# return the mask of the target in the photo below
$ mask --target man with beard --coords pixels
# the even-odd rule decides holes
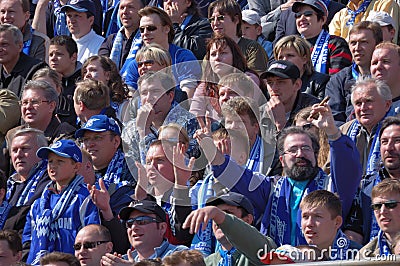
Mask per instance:
[[[372,190],[377,184],[386,179],[395,179],[400,180],[400,147],[399,143],[400,137],[400,118],[396,117],[388,117],[382,122],[382,126],[379,133],[380,143],[380,153],[383,164],[378,173],[372,175],[368,175],[365,179],[362,179],[360,188],[353,203],[352,209],[348,220],[345,226],[346,230],[345,233],[350,236],[356,241],[360,243],[365,244],[377,235],[379,230],[377,222],[370,209],[372,202],[371,196]]]
[[[332,168],[330,176],[326,175],[316,164],[319,146],[314,136],[301,128],[291,127],[282,130],[277,143],[281,162],[283,166],[285,176],[279,177],[275,183],[276,177],[266,177],[262,175],[241,167],[227,155],[223,155],[216,147],[207,135],[207,130],[203,129],[196,132],[196,137],[211,164],[214,175],[223,184],[235,192],[239,192],[249,198],[256,210],[264,213],[261,224],[261,232],[271,237],[279,246],[284,244],[299,245],[307,243],[301,232],[301,211],[298,206],[304,196],[314,190],[324,189],[338,193],[343,203],[343,214],[347,215],[361,177],[361,168],[358,161],[359,157],[357,150],[353,142],[346,136],[342,135],[335,125],[329,106],[325,105],[314,105],[310,117],[317,117],[311,121],[328,135],[330,146]]]

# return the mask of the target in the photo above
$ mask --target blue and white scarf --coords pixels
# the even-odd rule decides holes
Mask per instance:
[[[308,244],[301,232],[300,226],[301,222],[301,217],[300,212],[298,212],[297,219],[297,226],[299,227],[295,238],[295,243],[291,243],[291,220],[290,195],[292,190],[292,186],[287,177],[281,177],[276,184],[271,199],[269,203],[271,212],[270,213],[270,217],[268,234],[275,242],[278,246],[290,243],[294,246]],[[320,168],[318,175],[314,179],[310,181],[303,193],[302,198],[312,191],[324,189],[326,188],[324,187],[328,177]]]
[[[371,226],[370,237],[370,241],[374,238],[379,235],[380,229],[380,228],[377,222],[374,212],[374,211],[371,207]],[[374,187],[382,181],[381,177],[380,176],[379,171],[378,173],[376,176],[376,177],[373,182],[373,187]]]
[[[118,69],[119,69],[120,64],[122,56],[122,51],[124,35],[123,36],[124,27],[121,27],[117,34],[116,34],[110,55],[110,59],[116,64]],[[128,55],[127,58],[135,58],[137,51],[141,48],[142,44],[142,41],[141,36],[139,31],[138,30],[133,38],[130,50]]]
[[[254,172],[262,173],[263,168],[264,148],[263,142],[261,137],[258,134],[255,142],[250,152],[250,155],[248,160],[246,164],[246,168]]]
[[[345,260],[350,259],[352,258],[348,258],[347,250],[348,250],[350,245],[350,241],[344,233],[339,229],[336,236],[332,246],[330,257],[331,260]]]
[[[53,1],[54,9],[54,13],[56,17],[54,32],[54,36],[63,35],[68,35],[69,37],[70,33],[67,24],[66,20],[66,16],[65,12],[62,12],[61,9],[62,6],[61,5],[60,0],[55,0]]]
[[[218,251],[221,257],[221,258],[218,263],[218,266],[232,266],[232,254],[237,251],[236,250],[235,247],[231,247],[233,248],[229,250],[223,250],[221,246],[220,245],[217,251]]]
[[[42,160],[36,165],[35,169],[28,179],[27,183],[16,204],[17,208],[18,207],[28,204],[27,203],[32,197],[35,194],[37,185],[40,180],[47,169],[47,162],[46,160]],[[16,181],[11,178],[10,177],[7,181],[7,187],[6,200],[9,202],[14,193]]]
[[[317,72],[324,73],[328,73],[328,56],[329,52],[328,45],[330,37],[330,33],[323,29],[320,33],[312,51],[311,58],[314,68]]]
[[[38,264],[41,256],[44,254],[54,251],[55,247],[55,240],[60,238],[57,221],[64,213],[68,208],[78,192],[84,184],[82,175],[77,175],[65,189],[56,204],[52,209],[50,205],[51,196],[54,192],[49,187],[54,186],[54,182],[50,182],[44,189],[42,196],[39,200],[39,205],[40,211],[38,212],[38,216],[34,217],[36,226],[36,236],[32,237],[38,239],[39,251],[32,263],[32,265]]]
[[[347,10],[348,14],[352,17],[346,22],[346,26],[353,26],[355,22],[356,16],[361,13],[365,12],[369,5],[371,1],[372,0],[364,0],[361,4],[359,8],[358,9],[354,11],[347,7]]]
[[[395,114],[393,108],[390,108],[388,112],[386,113],[384,118],[380,121],[376,127],[375,134],[373,137],[373,140],[368,157],[367,165],[365,170],[365,174],[368,175],[372,175],[376,174],[379,170],[381,157],[380,154],[380,146],[379,133],[382,123],[383,120],[388,116],[394,116]],[[347,134],[354,143],[357,143],[357,134],[358,136],[360,129],[361,131],[361,125],[358,120],[355,120],[351,125],[347,133]]]
[[[102,177],[105,182],[119,184],[121,181],[123,166],[125,159],[124,154],[119,148],[114,155],[111,161],[108,166],[107,170],[104,176]]]
[[[378,240],[378,245],[380,252],[379,256],[380,255],[388,255],[392,254],[390,246],[383,231],[380,230],[379,232],[377,242]]]
[[[3,229],[6,219],[7,221],[8,214],[12,206],[5,200],[3,200],[2,204],[0,206],[0,229]]]

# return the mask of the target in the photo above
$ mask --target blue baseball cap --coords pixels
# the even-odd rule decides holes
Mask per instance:
[[[96,10],[94,2],[90,0],[71,0],[65,5],[61,8],[61,11],[65,12],[68,8],[72,9],[78,12],[88,12],[92,14],[93,15],[95,15]]]
[[[80,149],[75,143],[74,141],[70,140],[59,140],[51,145],[50,147],[44,147],[40,148],[37,152],[37,156],[42,159],[47,159],[50,152],[52,152],[59,156],[66,158],[70,158],[77,162],[82,162],[82,153]]]
[[[76,131],[75,136],[76,138],[80,138],[84,136],[85,131],[100,132],[111,131],[120,136],[121,134],[120,128],[118,124],[114,119],[109,117],[105,115],[96,115],[94,116],[93,116],[84,124],[82,128]]]

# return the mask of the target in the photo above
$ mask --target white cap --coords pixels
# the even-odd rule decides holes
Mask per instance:
[[[371,11],[367,19],[365,20],[378,23],[381,27],[391,25],[392,25],[394,28],[395,24],[392,17],[386,12],[384,11]]]
[[[247,23],[252,25],[256,24],[261,25],[261,20],[259,15],[256,11],[252,10],[243,10],[242,13],[242,20]]]

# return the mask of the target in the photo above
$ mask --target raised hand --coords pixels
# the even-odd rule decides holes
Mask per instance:
[[[278,131],[282,130],[285,127],[286,123],[286,114],[285,107],[281,100],[279,96],[275,95],[271,95],[270,99],[267,103],[265,108],[267,109],[265,110],[273,120]]]
[[[225,219],[226,213],[214,206],[206,206],[206,207],[193,211],[189,214],[184,223],[182,227],[185,229],[189,228],[189,233],[193,234],[197,232],[202,228],[204,231],[206,228],[206,226],[210,219],[214,220],[217,224],[219,224],[223,223]]]
[[[177,145],[173,147],[173,165],[175,180],[175,186],[178,187],[182,186],[186,187],[188,179],[189,179],[194,165],[195,159],[194,157],[190,158],[188,165],[186,167],[185,160],[185,145],[181,143],[177,143]]]
[[[147,196],[147,189],[146,191],[149,182],[148,180],[147,173],[145,168],[141,163],[136,161],[135,164],[138,170],[138,178],[137,185],[135,189],[135,199],[138,200],[142,200],[146,198]]]
[[[87,187],[90,193],[93,202],[98,208],[102,214],[104,219],[106,220],[110,220],[114,217],[110,204],[110,195],[105,185],[104,181],[101,177],[99,180],[99,185],[100,189],[98,189],[93,185],[87,184]]]
[[[154,119],[154,110],[151,104],[150,103],[146,103],[140,107],[137,113],[136,122],[136,126],[138,130],[140,138],[144,138],[145,136],[151,132],[150,129],[151,124]]]

